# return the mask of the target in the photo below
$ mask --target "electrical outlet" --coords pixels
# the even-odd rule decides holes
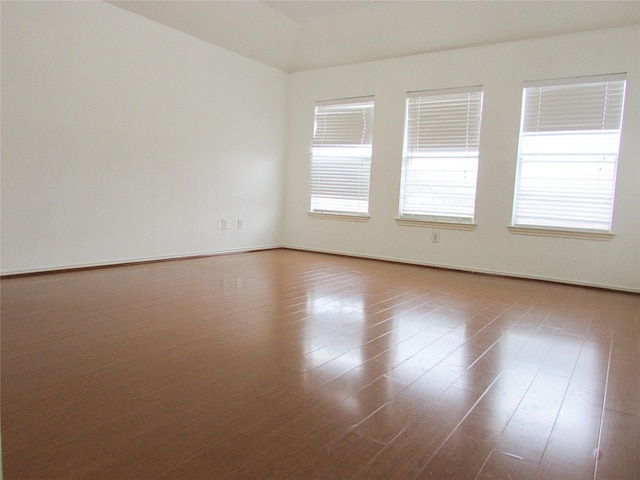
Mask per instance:
[[[222,219],[221,222],[221,229],[223,230],[227,230],[227,223],[226,219]]]
[[[440,233],[438,232],[433,232],[432,235],[431,239],[432,243],[439,243],[440,241]]]
[[[239,218],[237,220],[237,228],[238,230],[242,230],[244,227],[243,219]]]

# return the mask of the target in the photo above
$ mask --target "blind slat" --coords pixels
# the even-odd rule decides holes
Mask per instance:
[[[523,121],[523,132],[537,132],[574,130],[578,131],[597,130],[618,130],[620,125],[625,82],[617,80],[573,85],[555,85],[531,87],[525,88],[525,111]]]

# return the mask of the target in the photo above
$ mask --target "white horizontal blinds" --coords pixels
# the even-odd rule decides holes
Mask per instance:
[[[373,96],[327,102],[321,102],[316,105],[314,134],[312,148],[311,173],[311,212],[319,212],[364,215],[368,214],[370,173],[371,165],[373,114],[374,105]]]
[[[626,80],[622,75],[595,77],[558,83],[550,82],[524,85],[523,114],[520,140],[518,174],[514,203],[513,224],[517,226],[533,226],[610,232],[614,199],[615,181]]]
[[[400,205],[400,217],[424,220],[469,223],[473,222],[475,203],[482,104],[483,94],[481,86],[462,89],[410,93],[407,97],[406,114],[405,147]]]

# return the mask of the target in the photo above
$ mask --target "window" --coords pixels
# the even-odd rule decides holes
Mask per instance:
[[[373,114],[374,105],[373,96],[316,103],[315,122],[311,158],[311,212],[347,215],[368,216],[370,171],[371,167]]]
[[[483,94],[481,86],[468,88],[408,93],[406,103],[406,120],[399,219],[464,224],[472,224],[474,217],[481,117]]]
[[[614,199],[616,170],[620,137],[625,86],[624,75],[605,76],[526,83],[523,94],[523,108],[512,223],[516,227],[586,231],[610,233]]]

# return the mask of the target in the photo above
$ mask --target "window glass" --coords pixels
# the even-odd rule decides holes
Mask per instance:
[[[313,142],[311,150],[311,187],[310,206],[311,212],[367,216],[369,208],[369,191],[372,149],[372,135],[374,102],[372,97],[359,98],[326,102],[319,102],[316,106]]]
[[[615,192],[615,183],[625,85],[624,77],[613,76],[530,83],[525,86],[523,94],[523,108],[512,224],[516,226],[586,230],[610,232]]]
[[[409,93],[406,102],[406,119],[399,218],[437,222],[472,223],[474,218],[483,92],[480,86],[462,89]]]

